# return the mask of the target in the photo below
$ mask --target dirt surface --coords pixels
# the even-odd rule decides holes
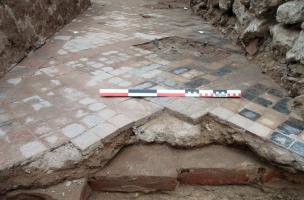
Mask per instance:
[[[180,59],[186,57],[192,56],[197,59],[201,58],[204,56],[215,57],[223,59],[231,54],[225,50],[218,47],[210,44],[206,41],[197,41],[190,39],[178,37],[174,36],[175,37],[168,37],[154,40],[150,42],[142,44],[135,46],[137,47],[157,53],[158,55],[168,59],[169,58],[172,60]]]
[[[145,5],[145,7],[153,9],[168,9],[185,8],[189,8],[189,0],[163,0],[165,1],[160,1],[150,4]]]
[[[185,186],[183,185],[178,188],[172,192],[150,194],[132,193],[127,194],[125,193],[93,193],[90,200],[101,200],[105,199],[110,200],[118,200],[122,199],[127,200],[131,199],[142,200],[152,200],[156,199],[163,200],[304,200],[304,191],[283,190],[279,191],[268,191],[266,192],[256,188],[245,186],[230,186],[216,187],[206,186],[202,187],[198,186]]]

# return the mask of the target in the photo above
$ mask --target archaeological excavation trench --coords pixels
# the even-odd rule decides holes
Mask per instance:
[[[8,191],[3,198],[8,200],[17,199],[37,199],[41,200],[74,199],[90,199],[94,200],[105,199],[204,199],[290,199],[299,200],[303,199],[303,189],[304,179],[302,158],[290,158],[290,153],[257,138],[253,140],[254,135],[246,134],[244,130],[239,129],[220,120],[212,114],[206,116],[198,123],[193,124],[182,117],[164,111],[156,116],[151,117],[110,139],[101,146],[97,146],[90,150],[89,154],[76,161],[71,158],[78,151],[67,145],[63,146],[21,167],[0,174],[6,181],[0,184],[2,189],[6,188]],[[19,190],[11,190],[17,186]]]

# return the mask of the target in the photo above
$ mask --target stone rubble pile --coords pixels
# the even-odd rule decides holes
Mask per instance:
[[[291,96],[302,96],[301,99],[304,99],[304,17],[304,0],[190,0],[190,4],[192,9],[195,13],[204,17],[212,19],[213,23],[225,27],[224,32],[230,29],[237,33],[238,41],[245,49],[249,55],[255,55],[261,46],[271,39],[267,48],[274,58],[284,64],[281,68],[275,68],[274,66],[272,71],[280,70],[284,71],[282,76],[282,80],[287,89],[291,90]],[[220,16],[214,17],[210,17],[210,13],[216,13]],[[228,28],[227,21],[233,20]],[[217,17],[218,21],[214,23]],[[304,102],[302,102],[302,110]]]
[[[286,56],[286,60],[291,63],[299,63],[304,64],[304,30],[303,32],[304,24],[304,0],[295,0],[291,1],[285,0],[191,0],[191,6],[194,12],[199,13],[202,9],[207,11],[217,9],[224,13],[226,12],[234,15],[237,20],[235,26],[235,30],[239,33],[242,44],[246,47],[253,41],[256,39],[262,39],[270,33],[272,38],[272,49],[276,57],[277,56]]]

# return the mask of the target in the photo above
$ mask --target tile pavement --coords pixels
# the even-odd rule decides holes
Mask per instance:
[[[141,5],[144,1],[138,0],[122,5],[119,0],[108,1],[96,0],[89,10],[54,35],[47,44],[27,58],[0,80],[0,170],[69,142],[84,151],[93,146],[107,141],[125,128],[129,127],[137,121],[156,113],[165,108],[186,117],[194,122],[199,122],[200,118],[209,113],[235,124],[264,139],[298,154],[304,157],[304,122],[291,116],[285,91],[259,71],[258,67],[248,61],[230,41],[224,39],[210,26],[206,24],[202,27],[201,18],[192,16],[190,10],[151,10]],[[199,88],[226,89],[235,88],[244,90],[243,99],[211,99],[175,98],[148,98],[144,99],[116,98],[99,98],[98,93],[99,87],[108,88],[158,88],[167,89],[182,88],[188,89]],[[172,55],[175,51],[165,53],[140,48],[138,44],[152,41],[157,45],[157,39],[169,36],[175,36],[193,38],[198,41],[207,41],[223,56],[217,56],[208,53],[197,56],[190,54],[179,56]],[[153,13],[154,18],[142,18],[140,13]],[[103,8],[97,5],[101,2],[105,4],[106,13]],[[196,31],[203,30],[205,34]]]

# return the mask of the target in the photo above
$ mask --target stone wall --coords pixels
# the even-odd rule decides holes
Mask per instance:
[[[215,25],[225,34],[232,36],[244,49],[250,57],[257,60],[263,71],[267,72],[282,84],[289,92],[290,96],[296,97],[291,103],[290,107],[304,117],[304,0],[190,0],[191,7],[194,13],[200,15],[206,19],[211,21]]]
[[[16,63],[26,56],[27,53],[34,49],[38,48],[43,45],[47,37],[48,37],[60,29],[64,25],[71,21],[77,15],[88,8],[90,4],[90,0],[0,0],[0,77]]]

